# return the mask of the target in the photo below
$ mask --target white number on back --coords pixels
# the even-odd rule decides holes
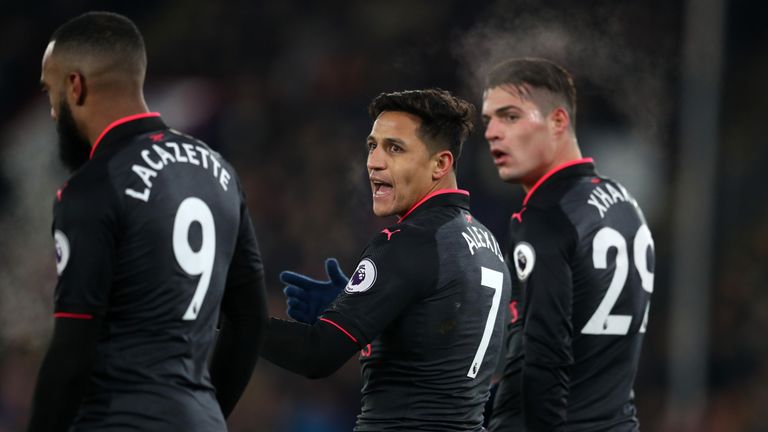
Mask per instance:
[[[216,236],[213,216],[207,204],[198,198],[188,197],[180,204],[175,217],[173,231],[173,248],[175,257],[182,270],[192,276],[201,275],[191,301],[182,319],[187,320],[196,320],[210,283],[215,256]],[[199,251],[194,251],[188,240],[189,231],[194,221],[201,225],[201,245]]]
[[[491,307],[487,318],[483,334],[477,351],[467,374],[467,376],[474,379],[477,375],[490,342],[499,308],[503,285],[503,274],[504,273],[481,266],[481,285],[487,287],[492,288],[494,291]]]
[[[626,284],[629,273],[629,262],[627,250],[627,243],[623,236],[613,228],[605,227],[596,234],[593,240],[593,262],[596,269],[606,269],[608,253],[611,248],[616,248],[616,258],[615,271],[605,296],[592,316],[587,322],[581,331],[583,334],[606,335],[627,335],[632,319],[632,315],[611,315],[610,312],[613,308]],[[647,267],[647,248],[653,249],[653,241],[650,231],[646,225],[642,225],[635,236],[633,246],[634,263],[641,278],[642,288],[650,294],[653,290],[654,275]],[[639,332],[645,332],[650,301],[646,307],[644,318]]]

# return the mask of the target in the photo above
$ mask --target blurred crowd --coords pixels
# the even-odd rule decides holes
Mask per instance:
[[[577,10],[569,0],[476,2],[415,0],[210,2],[201,0],[142,2],[63,0],[5,8],[0,22],[0,432],[21,431],[26,421],[35,378],[52,326],[52,293],[56,278],[50,227],[53,196],[68,174],[58,166],[55,131],[46,98],[38,92],[40,59],[51,32],[66,20],[87,10],[114,10],[132,18],[144,34],[148,52],[147,102],[173,127],[203,139],[234,164],[243,183],[265,261],[272,316],[286,317],[278,272],[289,269],[322,277],[324,257],[337,256],[345,269],[351,269],[368,238],[389,222],[373,217],[365,169],[365,138],[372,125],[365,107],[379,92],[440,86],[480,105],[479,79],[488,65],[508,55],[544,55],[562,63],[574,74],[579,92],[577,131],[584,153],[596,159],[598,170],[623,182],[638,198],[647,215],[656,242],[656,285],[636,389],[643,430],[666,431],[682,421],[666,408],[668,327],[684,311],[670,308],[675,169],[680,165],[677,148],[680,53],[685,2],[654,0],[639,2],[587,1]],[[727,6],[719,139],[715,219],[714,244],[713,268],[701,268],[713,278],[709,321],[700,323],[709,333],[706,409],[687,423],[692,431],[768,431],[768,346],[762,333],[768,326],[768,193],[763,170],[768,158],[757,101],[765,101],[768,60],[764,47],[768,37],[757,2],[731,0]],[[229,424],[232,431],[322,432],[351,430],[359,407],[359,369],[355,358],[331,378],[311,382],[261,361]],[[506,223],[523,198],[521,190],[498,181],[479,124],[459,162],[459,185],[471,192],[473,211],[500,239],[506,238]]]

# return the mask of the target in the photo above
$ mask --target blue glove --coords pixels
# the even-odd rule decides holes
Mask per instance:
[[[313,279],[301,274],[289,271],[282,271],[279,276],[281,281],[288,285],[282,290],[287,298],[287,315],[297,321],[309,324],[313,324],[317,321],[318,317],[331,303],[347,285],[348,278],[340,269],[338,262],[335,258],[328,258],[325,262],[326,270],[329,280],[321,281]]]

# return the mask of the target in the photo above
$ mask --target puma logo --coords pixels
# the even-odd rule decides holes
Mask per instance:
[[[390,231],[389,229],[385,229],[380,232],[383,233],[387,235],[387,239],[388,241],[392,238],[390,237],[396,233],[401,231],[400,229],[394,230],[396,231]]]
[[[513,219],[517,220],[520,223],[522,223],[522,215],[525,211],[527,208],[528,207],[523,207],[519,212],[513,213],[512,218]]]

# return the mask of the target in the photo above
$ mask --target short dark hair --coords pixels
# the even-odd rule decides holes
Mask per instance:
[[[531,89],[537,89],[547,91],[564,105],[571,119],[571,124],[575,127],[576,103],[577,98],[575,86],[571,75],[567,70],[551,61],[539,58],[514,58],[502,62],[493,67],[486,77],[485,88],[486,90],[502,86],[511,86],[516,88],[521,95],[527,95]]]
[[[117,62],[123,67],[130,68],[142,73],[146,70],[146,53],[143,37],[134,23],[128,18],[120,14],[109,12],[87,12],[67,22],[58,28],[51,37],[51,41],[55,41],[54,52],[80,56],[93,56]]]
[[[435,89],[415,90],[379,94],[369,105],[368,112],[373,120],[377,119],[380,114],[385,111],[396,111],[409,113],[421,118],[421,124],[417,131],[417,135],[428,144],[433,152],[444,150],[449,150],[454,158],[454,167],[461,154],[462,146],[474,128],[475,107],[469,102],[457,97],[442,89]]]

